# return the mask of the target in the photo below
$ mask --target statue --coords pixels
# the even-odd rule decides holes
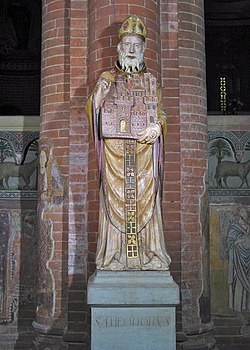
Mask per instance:
[[[147,30],[143,22],[139,17],[132,15],[122,23],[119,33],[120,41],[117,48],[119,59],[116,63],[114,69],[102,73],[99,78],[92,93],[87,102],[86,108],[94,138],[100,176],[100,196],[99,233],[96,256],[96,264],[98,270],[120,271],[125,270],[169,270],[170,258],[166,251],[163,230],[161,207],[161,194],[163,167],[163,147],[166,131],[166,117],[162,106],[161,91],[155,77],[150,73],[146,73],[144,61],[145,42]]]

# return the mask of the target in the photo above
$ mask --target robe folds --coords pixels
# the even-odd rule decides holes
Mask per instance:
[[[126,223],[125,206],[126,200],[125,196],[126,176],[131,175],[125,161],[126,145],[126,139],[120,138],[101,138],[100,133],[100,125],[102,109],[96,110],[93,97],[96,87],[87,102],[86,109],[94,139],[100,176],[100,192],[99,227],[96,260],[97,269],[106,270],[168,270],[171,259],[166,250],[163,229],[161,207],[161,190],[162,184],[164,140],[166,132],[166,120],[161,101],[161,89],[157,87],[158,104],[157,111],[157,122],[161,127],[161,135],[153,145],[139,143],[135,139],[135,167],[133,171],[135,176],[136,198],[136,231],[138,242],[138,258],[128,259],[126,252]],[[101,77],[113,82],[121,75],[127,74],[117,69],[102,73]]]

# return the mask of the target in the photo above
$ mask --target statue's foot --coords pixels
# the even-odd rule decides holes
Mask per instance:
[[[152,270],[156,271],[163,270],[169,270],[169,265],[167,263],[163,263],[158,257],[154,256],[153,257],[153,258],[142,266],[142,270]]]
[[[117,260],[112,260],[112,262],[107,266],[102,266],[99,268],[98,266],[98,269],[102,270],[111,271],[122,271],[126,269],[124,264],[123,264]]]

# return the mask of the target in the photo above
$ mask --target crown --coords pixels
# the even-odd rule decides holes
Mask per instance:
[[[140,36],[145,42],[145,39],[147,35],[147,29],[145,25],[141,19],[137,16],[136,15],[132,15],[129,17],[123,22],[119,31],[119,39],[126,35],[136,35]]]

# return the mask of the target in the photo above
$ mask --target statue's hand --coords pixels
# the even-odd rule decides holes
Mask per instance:
[[[137,141],[141,143],[154,144],[158,137],[160,136],[161,132],[161,128],[159,124],[155,124],[152,126],[150,126],[141,132],[140,132],[136,134],[140,137],[139,138]]]
[[[94,95],[95,105],[97,109],[99,109],[110,90],[111,85],[111,81],[109,81],[101,77],[97,82],[96,89],[96,91]]]

